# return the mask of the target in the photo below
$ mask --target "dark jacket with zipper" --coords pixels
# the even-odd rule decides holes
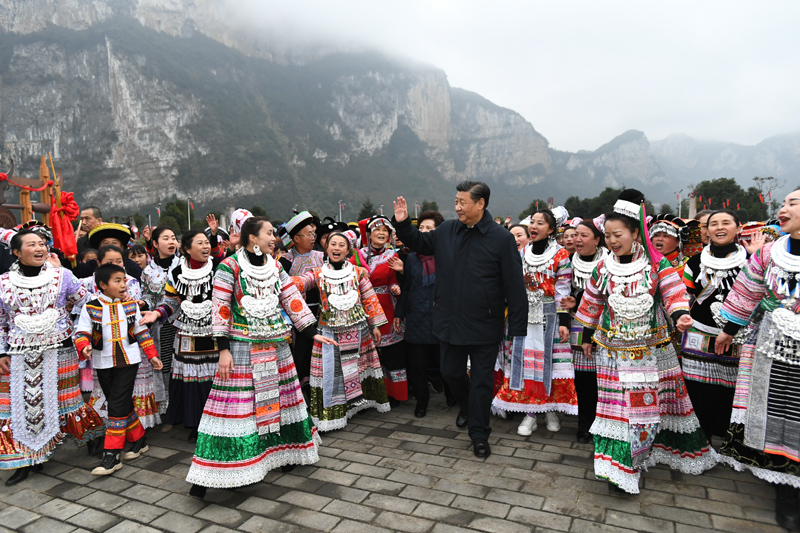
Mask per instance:
[[[501,342],[504,334],[505,306],[509,308],[508,323],[510,336],[526,336],[528,306],[521,259],[513,237],[509,231],[495,222],[487,210],[482,218],[472,229],[457,220],[444,221],[436,230],[426,233],[419,232],[408,218],[402,222],[394,222],[398,234],[406,246],[422,255],[434,255],[436,264],[436,277],[432,318],[434,336],[441,342],[458,345],[487,345]]]

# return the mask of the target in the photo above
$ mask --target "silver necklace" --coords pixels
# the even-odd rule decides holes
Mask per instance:
[[[594,258],[590,261],[584,261],[580,256],[580,254],[575,254],[572,261],[573,271],[572,286],[580,290],[584,290],[598,263],[607,257],[604,248],[598,248],[595,253]]]

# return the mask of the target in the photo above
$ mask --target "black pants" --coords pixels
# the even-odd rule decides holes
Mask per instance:
[[[727,434],[731,415],[735,389],[723,386],[689,380],[685,380],[686,388],[689,395],[696,415],[703,431],[710,442],[712,435],[717,435],[725,438]]]
[[[441,367],[442,377],[449,386],[452,394],[462,409],[468,412],[468,420],[469,434],[472,439],[488,439],[492,429],[489,425],[492,400],[493,400],[494,368],[497,357],[499,342],[487,345],[455,345],[441,342]],[[467,375],[467,360],[468,356],[471,363],[470,376]]]
[[[598,396],[597,385],[597,372],[582,371],[576,370],[574,380],[578,402],[578,432],[588,432],[595,419]]]
[[[437,379],[439,371],[441,353],[440,344],[417,344],[406,342],[406,352],[408,364],[408,379],[410,387],[413,389],[416,399],[418,405],[427,408],[429,402],[430,396],[428,385],[429,379]],[[436,375],[432,375],[431,369],[436,369]]]
[[[292,354],[298,378],[301,385],[308,381],[310,374],[310,367],[313,345],[313,341],[309,340],[306,336],[295,329],[294,342],[292,349]]]
[[[133,397],[134,384],[139,365],[140,364],[136,363],[128,366],[103,369],[97,369],[98,380],[107,400],[108,416],[116,418],[126,417],[134,410]]]

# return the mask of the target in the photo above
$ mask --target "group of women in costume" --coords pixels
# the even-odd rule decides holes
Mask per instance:
[[[523,415],[516,432],[525,437],[538,430],[537,415],[543,414],[548,431],[560,431],[559,413],[578,416],[578,442],[594,444],[594,472],[615,491],[638,493],[642,469],[660,462],[688,474],[699,474],[722,462],[776,484],[778,523],[800,525],[800,401],[796,392],[800,369],[800,190],[788,195],[778,215],[782,238],[759,246],[739,244],[741,225],[734,211],[715,211],[698,217],[705,244],[695,255],[681,252],[688,225],[675,217],[646,218],[642,193],[625,189],[611,212],[594,220],[567,220],[564,208],[539,210],[510,230],[518,244],[529,306],[527,335],[507,339],[499,346],[493,412],[502,416]],[[360,248],[356,233],[331,221],[322,241],[324,258],[290,277],[276,250],[278,235],[269,220],[242,211],[236,220],[239,250],[220,250],[217,222],[209,217],[209,232],[189,231],[179,241],[169,228],[154,228],[140,281],[128,275],[128,294],[139,301],[169,377],[167,382],[147,364],[140,366],[134,403],[144,426],[184,424],[197,447],[187,478],[193,495],[203,497],[207,488],[236,487],[260,481],[272,469],[317,462],[320,433],[345,427],[349,418],[368,407],[384,412],[407,398],[409,381],[417,399],[416,417],[426,416],[429,378],[436,383],[437,344],[429,327],[436,267],[431,258],[389,246],[393,231],[391,221],[380,215],[362,223]],[[16,477],[47,460],[65,432],[86,443],[103,433],[103,397],[96,386],[88,406],[81,402],[77,376],[78,356],[71,342],[71,318],[97,289],[90,275],[79,281],[69,270],[50,263],[36,232],[25,228],[9,241],[18,262],[0,280],[1,369],[12,370],[0,375],[0,465],[19,469]],[[93,231],[98,263],[124,263],[130,233],[122,225],[102,225]],[[311,346],[307,391],[303,393],[290,346],[300,337]],[[420,228],[432,232],[442,219],[438,213],[419,218]],[[303,296],[312,289],[319,292],[318,317],[310,310]],[[291,227],[322,229],[303,212]]]
[[[594,442],[595,475],[608,481],[611,492],[638,493],[642,469],[660,462],[688,474],[699,474],[722,462],[776,484],[776,521],[788,529],[800,527],[799,475],[800,347],[800,189],[787,195],[776,222],[783,234],[772,243],[758,237],[740,240],[742,227],[735,211],[701,212],[694,226],[700,229],[704,246],[695,255],[681,250],[691,226],[673,216],[645,217],[643,196],[636,190],[625,190],[610,213],[593,220],[573,220],[556,245],[556,232],[567,215],[561,208],[536,212],[521,225],[510,228],[521,252],[529,304],[527,337],[507,339],[498,358],[494,412],[504,415],[510,412],[525,413],[517,432],[525,437],[535,431],[537,413],[578,413],[578,442]],[[547,430],[559,430],[556,417],[547,414]],[[710,443],[714,436],[722,438],[715,450]]]

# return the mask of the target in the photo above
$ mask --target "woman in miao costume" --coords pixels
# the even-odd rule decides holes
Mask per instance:
[[[757,477],[776,485],[776,520],[783,528],[794,529],[800,528],[800,503],[797,498],[800,485],[800,421],[800,390],[800,314],[800,193],[799,189],[788,194],[778,214],[781,231],[788,234],[756,251],[743,268],[723,304],[721,316],[728,321],[716,341],[716,353],[723,354],[733,343],[738,330],[753,322],[740,353],[739,367],[728,434],[721,449],[722,461],[739,470],[748,469]]]
[[[32,471],[41,469],[41,464],[49,460],[64,434],[72,435],[80,445],[101,436],[105,429],[102,421],[92,408],[84,404],[78,384],[79,357],[72,339],[73,328],[67,306],[85,303],[88,293],[70,271],[49,262],[50,255],[44,238],[29,229],[22,229],[11,240],[11,249],[17,259],[9,272],[0,275],[0,469],[17,469],[6,482],[7,487],[25,480]]]
[[[570,295],[571,271],[569,253],[552,238],[558,224],[567,218],[564,207],[559,207],[560,221],[549,209],[533,213],[529,226],[530,242],[523,257],[523,268],[529,304],[527,333],[526,337],[513,339],[509,344],[510,352],[506,356],[503,385],[495,396],[492,406],[495,412],[521,412],[526,414],[517,431],[521,436],[531,435],[537,428],[536,413],[545,413],[547,429],[554,432],[561,428],[556,411],[577,415],[577,398],[573,380],[574,374],[569,343],[569,312],[562,307],[562,299]]]
[[[348,419],[356,413],[369,408],[375,408],[380,412],[388,412],[390,407],[376,346],[381,337],[379,328],[387,322],[381,306],[369,280],[369,274],[365,268],[356,266],[346,260],[351,247],[348,239],[338,231],[328,238],[326,264],[296,278],[302,291],[318,286],[321,296],[319,328],[323,336],[335,339],[338,345],[315,342],[312,350],[310,410],[314,422],[321,432],[344,428]]]
[[[583,345],[586,356],[595,358],[597,370],[598,398],[596,417],[590,431],[595,437],[594,469],[596,477],[608,480],[611,492],[638,493],[641,468],[661,462],[684,473],[699,474],[715,465],[715,455],[701,429],[687,392],[671,337],[670,316],[679,331],[685,331],[692,325],[686,288],[674,268],[653,250],[646,232],[643,197],[639,191],[624,190],[605,222],[605,242],[611,253],[599,263],[587,285],[575,319],[584,326]],[[592,355],[591,338],[597,343],[597,351]]]
[[[572,359],[575,372],[574,382],[578,401],[578,419],[577,442],[587,444],[593,441],[590,429],[595,417],[597,402],[597,375],[595,359],[584,354],[582,346],[583,340],[583,326],[574,318],[587,284],[591,278],[596,267],[606,256],[602,228],[605,217],[601,216],[594,220],[583,220],[576,226],[573,240],[576,250],[571,259],[572,269],[571,296],[574,300],[571,312],[570,344],[572,349]]]
[[[738,370],[740,348],[746,331],[741,330],[730,350],[720,355],[715,354],[715,340],[727,322],[721,315],[722,306],[740,271],[747,261],[747,252],[737,241],[740,228],[738,217],[734,212],[722,210],[711,213],[706,220],[710,242],[701,253],[691,257],[684,266],[683,277],[689,294],[696,297],[690,312],[695,323],[683,335],[681,345],[681,364],[687,389],[702,429],[709,440],[714,436],[726,437],[730,419]]]
[[[178,332],[169,387],[169,406],[164,417],[164,424],[181,423],[190,430],[188,441],[196,441],[199,422],[218,366],[219,352],[216,341],[212,335],[212,283],[215,266],[221,261],[219,257],[211,257],[212,245],[203,230],[194,229],[183,234],[181,242],[182,257],[178,265],[169,272],[162,301],[155,310],[143,313],[143,324],[173,317]]]
[[[288,343],[292,324],[303,334],[312,336],[315,341],[329,343],[335,342],[315,333],[315,320],[295,284],[272,256],[276,238],[272,224],[264,217],[251,217],[242,225],[240,250],[220,263],[214,277],[212,299],[212,330],[220,349],[218,369],[200,421],[198,439],[187,481],[193,484],[190,494],[202,498],[207,488],[231,488],[257,483],[271,470],[280,467],[287,471],[297,464],[306,465],[318,461],[318,446],[321,442],[317,430],[307,412]]]
[[[147,304],[147,309],[152,310],[159,305],[164,294],[168,273],[179,264],[179,258],[176,254],[179,244],[173,231],[166,226],[153,228],[152,233],[152,239],[148,243],[148,247],[152,246],[155,254],[143,271],[141,279],[143,301]],[[174,348],[174,341],[177,331],[174,325],[167,319],[156,321],[151,327],[150,332],[163,365],[162,378],[167,386],[170,378]],[[159,398],[161,414],[165,414],[167,407],[166,389],[163,398]],[[171,430],[173,426],[165,425],[161,428],[162,433]]]
[[[388,246],[394,229],[389,219],[382,215],[376,215],[367,220],[362,220],[359,224],[363,246],[360,250],[355,250],[349,261],[357,266],[366,268],[369,274],[370,281],[379,301],[384,314],[388,322],[380,328],[381,335],[378,348],[379,356],[384,372],[387,393],[393,406],[408,399],[407,362],[404,339],[404,324],[398,324],[400,328],[394,328],[394,311],[397,299],[402,292],[396,274],[403,271],[403,264],[396,251]]]

